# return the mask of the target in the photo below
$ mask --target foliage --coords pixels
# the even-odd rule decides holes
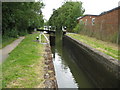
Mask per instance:
[[[83,29],[84,31],[84,23],[82,22],[83,23],[78,23],[73,30],[73,32],[78,33],[80,33]]]
[[[19,35],[24,35],[28,33],[31,33],[33,30],[33,28],[42,26],[44,22],[43,17],[41,10],[43,7],[44,6],[42,2],[3,2],[2,5],[2,35],[4,36],[13,37],[17,37]]]
[[[76,25],[77,24],[76,19],[80,16],[82,16],[85,10],[82,8],[82,3],[80,2],[72,2],[72,1],[64,3],[61,7],[56,10],[54,8],[53,13],[50,18],[48,22],[49,25],[52,26],[56,26],[59,31],[60,28],[60,31],[62,26],[66,26],[68,31],[72,31],[73,29]]]
[[[42,88],[44,87],[43,83],[44,81],[44,77],[43,79],[44,73],[42,72],[44,72],[43,68],[44,66],[43,59],[44,61],[43,55],[45,47],[45,45],[43,44],[39,44],[39,43],[35,41],[36,37],[40,34],[38,33],[34,33],[36,34],[32,34],[26,35],[26,37],[14,50],[10,53],[8,58],[2,63],[3,77],[2,84],[2,88]],[[45,40],[45,38],[42,39]]]
[[[107,41],[118,44],[118,32],[115,32],[111,34],[106,30],[106,33],[104,30],[98,29],[98,26],[96,25],[94,25],[95,28],[88,27],[91,25],[88,25],[88,26],[83,23],[85,22],[81,22],[79,23],[78,23],[74,29],[73,28],[74,33],[78,33],[84,35],[86,35],[90,37],[93,37],[99,40]]]

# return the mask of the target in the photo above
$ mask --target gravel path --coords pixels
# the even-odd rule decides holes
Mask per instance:
[[[18,37],[20,38],[14,41],[12,41],[14,42],[1,49],[0,50],[0,63],[1,63],[8,57],[10,52],[22,41],[25,37]]]

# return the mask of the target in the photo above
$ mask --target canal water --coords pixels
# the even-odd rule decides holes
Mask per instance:
[[[93,83],[84,72],[85,71],[83,71],[79,68],[75,62],[74,58],[70,55],[68,51],[65,47],[65,44],[64,44],[62,36],[61,35],[63,34],[59,34],[62,32],[58,32],[54,38],[53,36],[51,42],[56,44],[51,45],[52,49],[51,47],[53,55],[53,61],[55,69],[57,82],[58,86],[58,88],[77,88],[75,89],[80,88],[93,88],[96,86]],[[55,37],[55,41],[54,39]]]

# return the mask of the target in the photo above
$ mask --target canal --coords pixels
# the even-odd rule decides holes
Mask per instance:
[[[51,40],[52,45],[51,43],[51,47],[53,55],[53,61],[55,69],[57,82],[58,86],[58,88],[94,88],[95,86],[90,78],[88,78],[88,77],[81,68],[79,68],[74,59],[74,55],[73,57],[68,50],[67,50],[65,45],[66,45],[63,39],[64,39],[60,33],[61,33],[63,32],[58,32],[55,37],[51,37],[50,42]]]

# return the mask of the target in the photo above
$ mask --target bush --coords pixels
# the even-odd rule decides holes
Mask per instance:
[[[15,38],[17,38],[18,33],[17,29],[13,29],[9,32],[9,36]]]
[[[113,43],[119,44],[118,43],[118,33],[115,33],[109,37],[110,41]]]
[[[17,29],[7,29],[7,30],[3,35],[2,33],[2,37],[7,38],[5,37],[9,38],[9,37],[13,38],[17,38],[18,34],[18,33]]]
[[[17,33],[21,36],[25,36],[24,35],[28,34],[27,30],[23,30],[25,31],[19,31],[19,33]]]
[[[78,23],[74,29],[73,30],[74,33],[79,33],[84,30],[84,26],[83,21],[82,23]]]

